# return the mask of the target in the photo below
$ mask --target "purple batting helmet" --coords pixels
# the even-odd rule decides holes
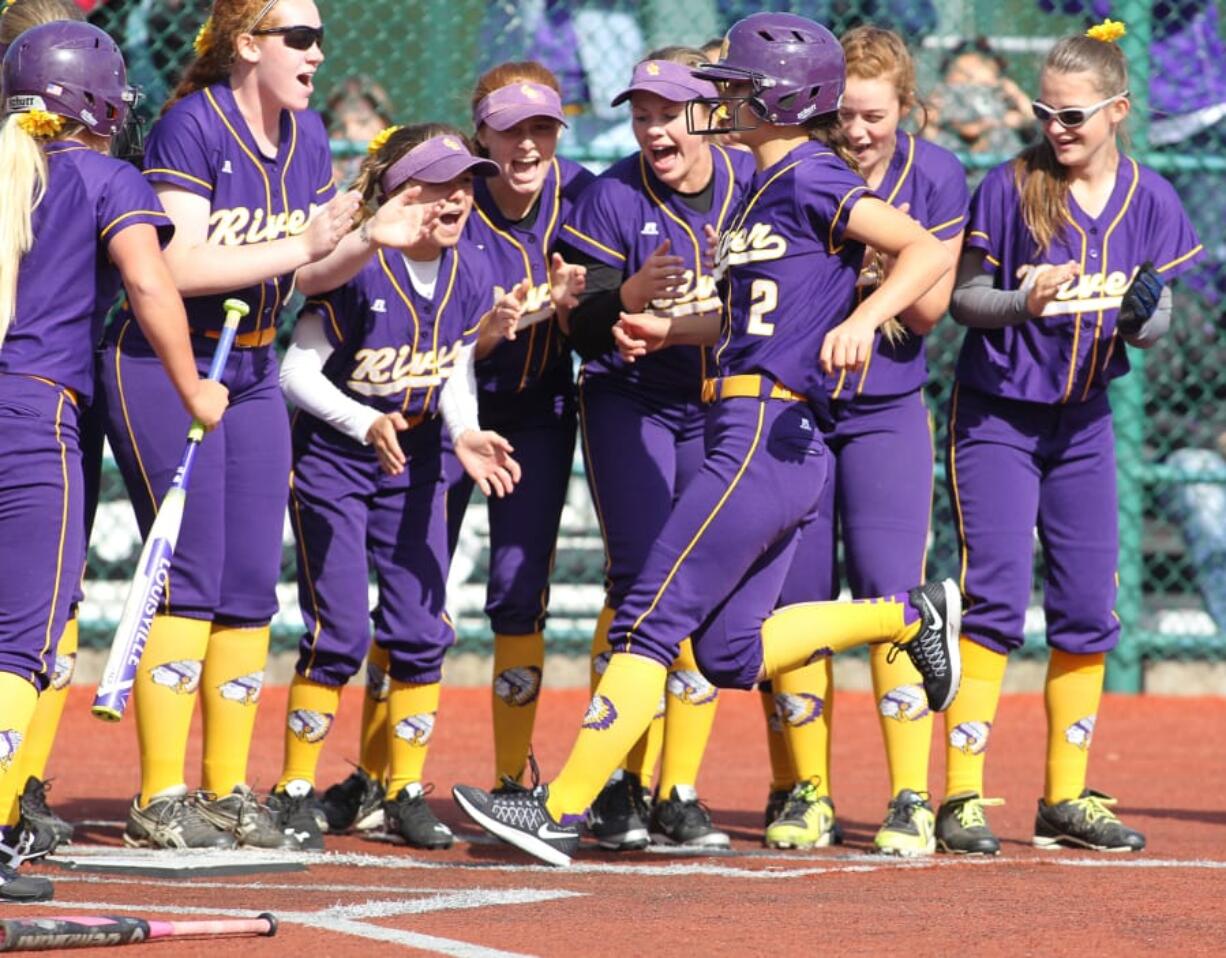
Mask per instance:
[[[732,122],[730,126],[695,129],[691,118],[691,133],[718,133],[750,128],[737,125],[741,105],[746,106],[758,122],[786,126],[801,125],[813,117],[837,111],[845,83],[845,57],[839,41],[828,29],[807,18],[787,13],[756,13],[739,21],[728,31],[719,62],[694,67],[694,76],[717,83],[742,82],[750,84],[750,91],[740,96],[721,96],[706,103],[717,108],[714,115]]]
[[[20,35],[5,53],[3,63],[4,113],[17,113],[38,109],[78,121],[95,134],[111,137],[121,129],[134,95],[127,85],[125,63],[119,47],[107,33],[87,22],[57,21],[31,28]]]

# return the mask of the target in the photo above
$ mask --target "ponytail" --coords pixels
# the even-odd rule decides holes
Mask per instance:
[[[45,196],[47,181],[47,162],[39,142],[24,129],[19,121],[21,114],[8,114],[0,126],[0,179],[7,183],[8,198],[0,206],[0,348],[3,343],[15,312],[18,278],[21,260],[33,245],[32,213]]]

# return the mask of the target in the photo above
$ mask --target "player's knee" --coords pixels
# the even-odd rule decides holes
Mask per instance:
[[[744,656],[735,654],[734,647],[709,643],[695,642],[693,649],[698,668],[706,679],[718,688],[729,688],[748,689],[753,686],[756,675],[756,666],[753,670],[755,675],[746,676],[747,669]]]

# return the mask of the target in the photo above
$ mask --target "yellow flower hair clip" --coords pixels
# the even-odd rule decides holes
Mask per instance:
[[[58,134],[64,127],[65,121],[63,117],[38,109],[34,109],[18,115],[17,120],[18,125],[28,134],[33,137],[51,138]]]
[[[1091,27],[1087,30],[1085,35],[1089,38],[1107,43],[1113,43],[1127,34],[1125,23],[1107,18],[1102,23]]]
[[[368,145],[367,150],[368,155],[372,155],[378,152],[388,141],[393,134],[403,128],[401,125],[393,125],[384,128],[371,139]]]
[[[211,34],[213,22],[211,15],[201,26],[193,42],[193,47],[195,54],[198,58],[204,56],[208,51],[212,42],[212,36]]]

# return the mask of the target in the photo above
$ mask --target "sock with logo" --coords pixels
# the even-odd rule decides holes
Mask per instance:
[[[387,782],[388,756],[387,702],[390,691],[390,655],[387,650],[372,642],[367,657],[367,678],[363,700],[360,734],[360,766],[375,782]]]
[[[75,669],[79,638],[78,620],[74,617],[68,621],[57,645],[55,665],[49,684],[40,695],[22,747],[19,779],[23,787],[26,780],[32,776],[41,780],[45,779],[45,770],[53,747]]]
[[[984,762],[990,731],[995,718],[1008,657],[962,636],[960,643],[962,666],[962,681],[957,695],[945,714],[947,737],[946,795],[951,796],[971,792],[984,796]]]
[[[758,685],[760,703],[763,710],[767,733],[768,754],[771,771],[770,791],[774,792],[791,790],[796,781],[795,773],[786,737],[783,732],[782,719],[777,712],[772,683],[768,681]]]
[[[762,627],[763,661],[764,676],[770,678],[809,665],[820,657],[841,652],[860,645],[887,641],[907,642],[918,633],[921,620],[918,611],[911,607],[905,592],[887,597],[857,600],[799,603],[782,607],[767,618]]]
[[[5,761],[0,762],[0,826],[16,825],[20,816],[18,796],[26,781],[21,776],[23,744],[39,697],[37,689],[28,679],[10,672],[0,672],[0,751]]]
[[[140,749],[141,781],[140,805],[144,807],[154,795],[185,786],[184,771],[189,734],[212,625],[210,621],[158,614],[153,619],[134,685],[133,700]]]
[[[891,795],[895,796],[905,788],[924,795],[928,793],[928,773],[933,721],[920,675],[906,655],[894,655],[890,662],[891,646],[878,645],[869,650],[874,693],[884,744],[891,785]]]
[[[403,787],[415,782],[421,782],[429,745],[433,733],[440,700],[440,684],[436,682],[421,684],[406,683],[392,679],[388,702],[388,726],[390,765],[387,793],[389,798],[395,798]]]
[[[1045,801],[1049,804],[1079,798],[1086,785],[1089,751],[1102,695],[1105,672],[1105,654],[1073,654],[1052,648],[1045,686],[1045,702],[1048,724],[1046,763]]]
[[[645,731],[664,693],[667,669],[657,661],[632,653],[618,653],[613,655],[588,708],[573,748],[559,775],[549,785],[548,810],[556,821],[563,822],[563,816],[582,814],[590,805],[630,747]]]
[[[286,727],[284,735],[284,749],[283,770],[275,790],[282,792],[291,781],[304,781],[315,787],[317,766],[326,738],[332,727],[339,712],[342,688],[313,681],[295,674],[291,682],[288,699]]]
[[[817,786],[817,797],[828,796],[830,792],[831,731],[833,700],[832,659],[826,658],[803,668],[780,674],[772,679],[777,710],[792,759],[796,781],[810,781]]]
[[[665,796],[669,795],[673,787],[680,785],[695,786],[715,719],[718,703],[718,690],[702,674],[695,659],[691,640],[687,638],[681,644],[679,654],[666,679],[666,700],[659,794]]]
[[[242,628],[213,624],[204,662],[201,697],[203,721],[203,763],[202,784],[205,791],[227,796],[237,784],[246,784],[249,755],[270,641],[270,626]]]
[[[521,781],[531,745],[544,665],[545,647],[543,632],[522,635],[495,634],[492,695],[495,756],[495,787],[501,785],[504,775],[517,782]]]

